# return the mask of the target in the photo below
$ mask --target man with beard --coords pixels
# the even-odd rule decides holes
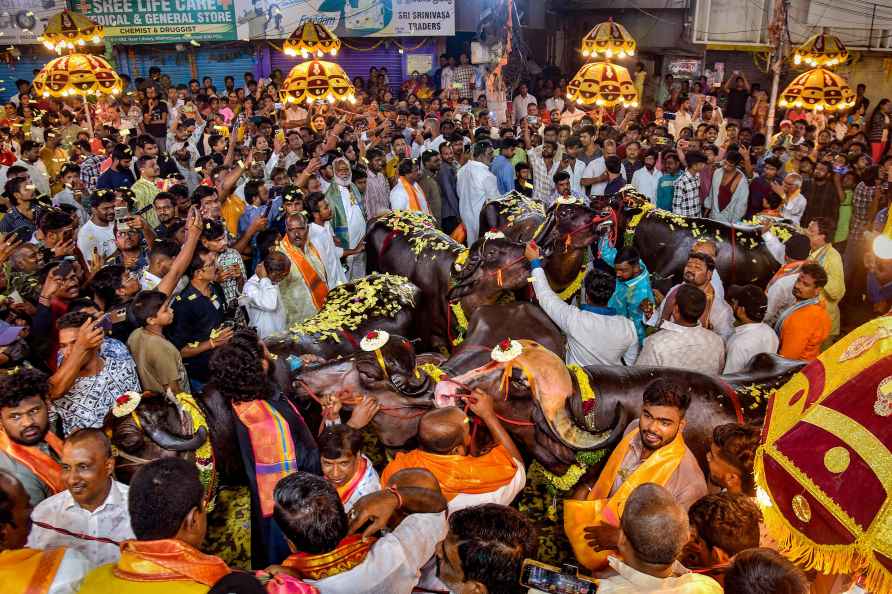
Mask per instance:
[[[0,375],[0,469],[14,475],[25,489],[32,505],[36,505],[48,497],[65,490],[60,463],[62,453],[62,441],[49,430],[47,395],[48,389],[47,375],[33,368],[24,367],[13,373]]]
[[[458,169],[453,148],[450,142],[445,142],[439,145],[439,152],[441,159],[441,165],[437,176],[437,180],[442,194],[441,227],[445,233],[450,234],[460,223],[459,198],[457,190],[457,175]]]
[[[289,326],[299,323],[315,314],[324,304],[329,289],[324,264],[318,250],[308,241],[309,231],[308,221],[302,214],[296,213],[286,217],[286,234],[278,248],[292,261],[289,275],[280,283],[280,291],[286,311],[287,322]]]
[[[400,162],[404,159],[410,157],[409,147],[404,137],[400,134],[395,134],[391,141],[391,147],[392,155],[387,162],[385,170],[386,175],[389,180],[395,180],[398,174],[398,167]]]
[[[753,179],[749,185],[749,194],[747,211],[744,218],[748,220],[764,209],[763,201],[768,197],[776,193],[773,187],[777,182],[777,176],[783,166],[780,160],[775,157],[769,157],[764,160],[763,165],[762,174]]]
[[[32,512],[33,527],[29,536],[27,546],[34,549],[52,549],[68,547],[78,551],[88,559],[92,568],[117,561],[120,555],[117,543],[134,538],[127,506],[128,486],[113,480],[115,462],[109,440],[101,429],[81,429],[68,437],[63,446],[61,462],[63,479],[67,489],[42,501]]]
[[[755,497],[756,491],[753,464],[756,450],[759,444],[759,430],[757,426],[728,423],[713,428],[712,440],[707,456],[709,474],[708,479],[710,484],[727,492],[744,494],[750,497]]]
[[[400,164],[398,170],[399,175],[390,194],[390,206],[392,210],[403,210],[416,211],[431,214],[426,194],[419,184],[420,174],[417,164],[409,159],[404,159]]]
[[[780,338],[779,355],[789,359],[812,361],[821,353],[821,345],[830,336],[832,321],[825,304],[821,297],[821,291],[828,282],[827,272],[818,264],[813,262],[807,262],[800,268],[798,278],[793,288],[793,292],[796,302],[780,313],[775,325],[775,330]]]
[[[441,159],[440,155],[437,151],[427,150],[421,154],[421,161],[420,178],[417,183],[421,188],[427,200],[431,214],[440,222],[442,215],[442,197],[439,185],[437,181],[437,177],[441,164]]]
[[[355,251],[363,241],[366,231],[366,216],[362,206],[363,202],[362,197],[358,189],[352,182],[352,171],[349,161],[342,156],[334,160],[333,169],[333,182],[325,193],[326,199],[332,210],[332,216],[331,223],[335,238],[335,243],[344,250]],[[365,253],[356,253],[347,258],[348,278],[352,280],[365,276]]]
[[[132,157],[132,152],[129,146],[122,144],[117,144],[112,151],[112,163],[110,168],[100,175],[97,184],[97,189],[106,189],[113,190],[120,187],[131,187],[135,182],[134,176],[131,169]]]
[[[491,143],[486,140],[473,144],[473,159],[460,168],[457,177],[457,192],[459,196],[459,212],[467,233],[467,245],[473,245],[480,235],[479,220],[481,210],[487,199],[500,196],[496,177],[489,169],[493,156],[493,149]],[[560,162],[555,158],[555,172]],[[548,183],[553,185],[553,180],[549,178]]]
[[[647,323],[661,328],[661,323],[670,319],[674,312],[674,296],[678,289],[685,284],[691,285],[701,290],[706,295],[706,304],[698,323],[705,328],[711,329],[725,339],[733,335],[734,314],[727,302],[717,292],[712,283],[712,278],[715,273],[715,260],[710,254],[692,251],[689,255],[683,274],[683,283],[674,287],[667,293],[658,310],[656,316],[649,319]]]
[[[608,554],[615,554],[620,537],[620,522],[626,503],[635,489],[645,483],[654,483],[665,488],[680,506],[686,509],[707,493],[706,482],[696,458],[682,439],[686,423],[685,415],[690,403],[690,394],[684,387],[660,377],[651,382],[644,390],[641,417],[630,424],[622,440],[611,455],[595,483],[589,483],[584,478],[569,498],[564,501],[564,527],[577,559],[586,567],[592,570],[603,568],[606,564]]]
[[[838,220],[842,188],[836,184],[831,173],[830,167],[826,162],[820,161],[814,166],[811,182],[803,183],[802,194],[808,199],[802,216],[801,227],[808,227],[809,223],[816,218],[824,217],[834,222]]]
[[[391,188],[388,180],[384,172],[386,161],[383,152],[377,149],[369,149],[366,155],[368,162],[366,189],[363,200],[368,221],[389,211],[390,207],[389,198]]]

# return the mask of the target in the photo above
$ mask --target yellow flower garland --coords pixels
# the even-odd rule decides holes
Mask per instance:
[[[571,364],[567,366],[568,370],[575,375],[580,392],[582,403],[596,399],[596,394],[594,390],[591,386],[590,379],[585,370],[580,366],[576,364]]]
[[[433,363],[423,363],[425,364],[418,365],[416,369],[421,371],[428,375],[433,380],[438,383],[445,374],[445,372]]]
[[[463,342],[465,333],[468,328],[468,321],[460,302],[450,303],[450,307],[452,311],[459,329],[459,334],[452,342],[453,346],[457,346]]]
[[[586,272],[586,268],[584,264],[578,274],[571,284],[559,293],[558,297],[562,300],[566,301],[575,295],[582,285]]]
[[[217,487],[217,476],[212,445],[210,439],[210,431],[205,416],[197,404],[192,395],[182,392],[175,395],[181,407],[191,417],[193,433],[203,427],[208,433],[208,438],[195,452],[195,462],[200,474],[200,479],[205,489],[205,496],[207,504],[206,511],[213,511]]]

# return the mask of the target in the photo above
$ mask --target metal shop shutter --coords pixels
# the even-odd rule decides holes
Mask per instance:
[[[199,81],[205,76],[211,77],[214,85],[220,93],[224,88],[224,78],[230,75],[234,77],[236,89],[244,86],[244,72],[255,72],[255,49],[250,43],[240,43],[238,44],[214,45],[202,44],[201,48],[195,48],[195,56]],[[181,82],[187,83],[189,78]]]
[[[336,59],[337,63],[343,68],[350,78],[361,77],[367,82],[369,70],[372,67],[378,68],[387,67],[391,89],[398,89],[403,80],[402,65],[403,55],[399,53],[397,47],[383,43],[378,47],[372,50],[364,51],[353,50],[343,46]],[[280,68],[286,77],[292,67],[301,62],[302,58],[293,58],[272,49],[271,64],[272,69]]]
[[[174,84],[187,83],[192,78],[189,57],[186,51],[178,52],[175,45],[162,45],[156,46],[139,45],[130,47],[120,47],[118,52],[119,60],[119,72],[128,74],[134,82],[138,77],[147,78],[150,67],[157,66],[165,74],[169,76]]]
[[[25,79],[31,81],[34,77],[34,70],[42,68],[46,63],[59,56],[40,45],[18,45],[17,47],[21,52],[21,58],[11,63],[0,62],[0,90],[0,98],[4,103],[17,93],[15,81],[19,79]]]

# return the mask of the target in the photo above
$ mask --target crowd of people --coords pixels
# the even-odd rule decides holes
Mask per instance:
[[[872,255],[871,240],[886,224],[892,156],[888,153],[892,103],[884,98],[872,110],[861,86],[854,110],[835,116],[789,109],[768,138],[766,94],[736,72],[720,87],[664,76],[649,86],[642,66],[634,78],[646,100],[642,109],[582,109],[565,98],[566,80],[557,75],[520,84],[501,123],[489,109],[483,79],[465,56],[440,56],[440,68],[395,86],[383,67],[356,81],[357,106],[281,104],[281,76],[173,81],[157,68],[127,84],[124,94],[90,101],[36,97],[23,79],[0,120],[0,182],[3,186],[0,255],[0,577],[9,593],[258,591],[344,593],[519,592],[522,562],[537,556],[536,522],[510,505],[527,483],[525,458],[493,408],[493,395],[475,389],[465,410],[448,406],[422,415],[416,446],[375,469],[361,436],[382,405],[366,395],[348,413],[329,400],[318,432],[272,378],[277,372],[296,373],[314,358],[275,358],[262,342],[316,315],[334,287],[367,276],[365,236],[372,219],[397,209],[426,213],[447,234],[469,246],[485,235],[478,222],[486,200],[514,191],[542,205],[592,204],[631,185],[657,208],[677,215],[759,227],[779,269],[767,286],[722,284],[716,264],[720,246],[709,238],[694,242],[680,284],[660,295],[639,252],[603,237],[595,247],[580,299],[567,303],[550,288],[539,246],[530,241],[525,251],[538,304],[567,337],[567,364],[677,367],[713,376],[739,372],[760,352],[810,362],[855,323],[889,309],[892,267]],[[806,574],[780,555],[761,523],[752,471],[759,429],[739,423],[715,428],[706,473],[682,437],[691,396],[683,385],[657,378],[644,390],[641,418],[631,423],[600,474],[567,494],[563,512],[572,555],[599,578],[598,592],[806,593]],[[108,419],[133,420],[129,443],[138,448],[145,435],[175,451],[186,438],[162,433],[135,408],[165,397],[188,403],[199,395],[235,428],[227,438],[249,475],[251,566],[236,568],[203,550],[208,502],[198,459],[120,457]],[[471,448],[471,416],[486,428],[495,446],[481,454]],[[802,229],[784,244],[774,231],[784,224]],[[122,482],[120,460],[127,459],[129,485]]]

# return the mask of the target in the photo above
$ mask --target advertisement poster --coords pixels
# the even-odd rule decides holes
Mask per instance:
[[[240,0],[238,6],[238,22],[240,27],[247,26],[250,38],[284,39],[299,26],[309,20],[323,23],[337,35],[345,37],[370,37],[451,36],[455,34],[455,0]]]
[[[160,43],[182,43],[189,40],[202,41],[230,41],[238,39],[234,0],[82,0],[75,5],[87,16],[104,26],[106,39],[123,44]]]
[[[0,36],[4,45],[30,44],[38,44],[37,38],[43,31],[50,16],[66,8],[67,4],[66,0],[0,0]]]

